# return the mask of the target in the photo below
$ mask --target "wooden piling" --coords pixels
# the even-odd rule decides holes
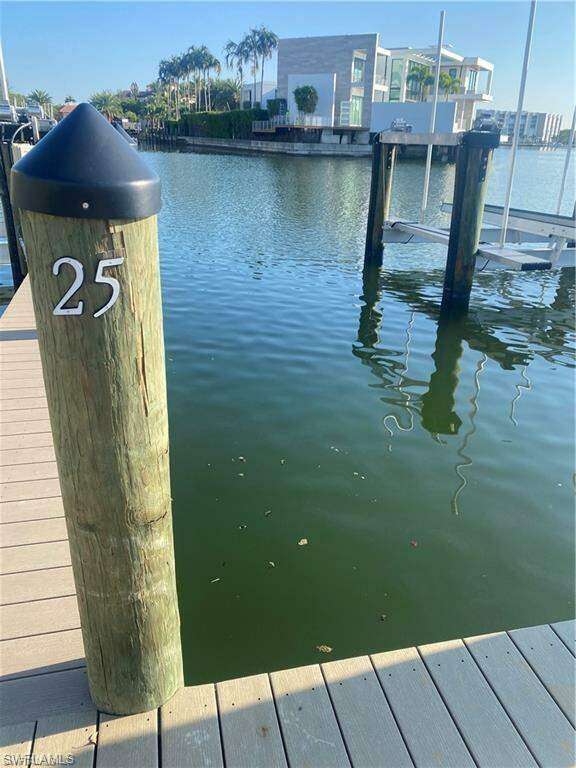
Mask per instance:
[[[471,131],[463,135],[461,144],[458,149],[451,223],[442,302],[442,310],[466,311],[469,304],[483,215],[485,195],[493,151],[499,144],[499,133],[486,131]]]
[[[22,282],[27,271],[25,260],[19,246],[15,220],[18,213],[12,207],[9,185],[10,173],[12,165],[12,161],[9,142],[0,140],[0,192],[11,268],[14,289],[17,290]]]
[[[374,137],[372,160],[372,168],[370,194],[365,251],[365,264],[375,263],[380,264],[382,260],[383,248],[383,225],[389,215],[393,176],[396,151],[396,146],[391,144],[381,144],[379,134]]]
[[[96,706],[107,713],[128,714],[149,710],[167,701],[183,683],[181,648],[172,531],[167,407],[156,216],[159,205],[159,182],[125,140],[90,105],[81,105],[13,168],[14,201],[20,206],[45,383],[69,538],[91,694]],[[56,179],[46,181],[46,168],[56,169]]]

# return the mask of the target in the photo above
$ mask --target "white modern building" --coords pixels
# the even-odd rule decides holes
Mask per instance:
[[[547,144],[554,142],[558,138],[562,125],[562,115],[554,113],[522,111],[520,117],[519,140],[524,143]],[[494,120],[500,128],[502,134],[512,138],[517,111],[482,109],[477,111],[477,120]]]
[[[265,81],[262,83],[258,79],[256,83],[250,81],[243,84],[241,92],[241,104],[252,104],[256,103],[260,104],[262,108],[266,108],[267,101],[276,97],[276,83],[271,81]]]
[[[286,114],[275,119],[268,127],[269,131],[286,130],[292,127],[322,129],[322,141],[344,141],[367,142],[371,133],[387,129],[393,120],[402,118],[412,125],[414,131],[426,131],[429,125],[433,89],[431,85],[437,66],[437,51],[432,48],[388,48],[381,46],[379,34],[365,34],[281,39],[278,48],[278,81],[276,96],[286,101]],[[438,129],[450,132],[467,130],[472,127],[477,104],[491,102],[493,64],[478,57],[466,57],[443,47],[440,64],[442,83],[438,113]],[[294,98],[294,90],[301,85],[313,85],[318,95],[318,103],[312,116],[299,114]]]

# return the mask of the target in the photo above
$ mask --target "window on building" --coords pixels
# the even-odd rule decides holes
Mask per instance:
[[[449,71],[449,76],[452,78],[457,78],[458,76],[458,72],[457,68],[450,68]]]
[[[401,58],[392,59],[391,70],[389,100],[394,102],[398,102],[401,96],[402,82],[404,64],[404,60]]]
[[[353,60],[352,71],[352,76],[351,81],[354,83],[364,82],[364,77],[366,61],[365,57],[360,54],[354,54]]]
[[[476,92],[477,75],[478,74],[476,70],[472,70],[468,73],[467,84],[467,90],[470,92]]]
[[[381,85],[385,84],[387,71],[387,64],[388,56],[381,54],[377,54],[376,61],[375,79],[375,83]]]
[[[350,99],[350,125],[357,126],[362,126],[362,120],[363,96],[352,95]]]
[[[384,91],[379,89],[375,89],[374,92],[374,96],[373,101],[376,102],[381,102],[385,101],[385,93]]]

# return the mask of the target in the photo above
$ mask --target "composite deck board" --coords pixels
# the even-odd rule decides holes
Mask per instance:
[[[98,743],[96,768],[123,768],[127,766],[138,766],[138,768],[156,768],[159,764],[158,748],[157,711],[153,711],[122,717],[116,717],[109,715],[101,714],[98,733]]]
[[[527,768],[537,764],[461,639],[422,646],[419,650],[423,660],[478,766],[482,767],[503,766],[510,768]]]
[[[5,388],[0,390],[0,403],[5,403],[14,400],[18,401],[24,398],[45,398],[45,390],[43,384],[42,386],[28,387],[17,389]]]
[[[15,410],[28,409],[47,408],[47,402],[45,397],[22,397],[18,400],[11,398],[5,399],[0,397],[0,412],[12,411]]]
[[[505,632],[475,637],[466,638],[465,642],[507,712],[540,765],[555,768],[573,768],[575,760],[574,747],[574,730],[566,717]]]
[[[161,763],[163,768],[179,768],[188,765],[198,768],[223,768],[224,764],[221,743],[215,688],[213,684],[186,687],[178,692],[168,703],[161,707]]]
[[[415,647],[372,655],[373,664],[416,766],[420,768],[427,768],[432,765],[442,768],[474,768],[475,764],[452,719]]]
[[[43,498],[48,498],[60,495],[60,486],[58,478],[35,480],[18,482],[4,483],[0,484],[0,503],[14,501]]]
[[[3,483],[23,482],[23,481],[58,478],[58,473],[57,466],[55,461],[47,461],[45,462],[20,464],[2,467],[0,474]]]
[[[43,718],[38,721],[34,742],[33,754],[38,765],[42,765],[41,760],[46,760],[50,755],[54,756],[59,755],[64,756],[64,760],[72,759],[74,768],[92,768],[94,760],[95,748],[97,733],[97,724],[98,712],[93,708],[87,708],[55,716]]]
[[[216,686],[225,764],[237,768],[288,768],[268,675],[263,674],[222,682]]]
[[[43,433],[50,430],[50,422],[48,418],[31,421],[24,421],[5,423],[0,423],[0,446],[5,447],[9,441],[5,439],[14,435]]]
[[[44,406],[39,408],[30,408],[32,409],[23,408],[7,411],[0,411],[0,424],[5,425],[13,423],[30,422],[35,422],[49,419],[48,409]]]
[[[0,467],[8,467],[41,463],[46,462],[55,462],[55,454],[53,446],[50,442],[47,446],[36,446],[25,448],[0,449]],[[4,470],[0,470],[0,476],[6,481],[4,474]]]
[[[61,567],[70,564],[70,554],[68,542],[64,540],[59,542],[0,548],[0,574],[7,574]]]
[[[316,664],[277,672],[270,674],[271,682],[289,763],[292,768],[304,768],[309,765],[318,768],[346,768],[350,763],[320,667]]]
[[[70,566],[52,568],[48,574],[42,570],[0,576],[0,605],[13,605],[59,597],[74,595],[76,591],[73,578],[72,570]]]
[[[0,396],[3,398],[7,397],[16,392],[21,393],[26,389],[45,387],[41,373],[37,373],[32,376],[11,376],[7,379],[0,378]]]
[[[576,620],[566,620],[568,621],[559,622],[552,624],[552,628],[572,653],[576,655]]]
[[[79,709],[93,707],[89,693],[85,667],[77,669],[9,680],[0,683],[0,725],[20,722],[28,717],[36,719]]]
[[[85,666],[84,652],[80,628],[71,630],[51,632],[13,639],[0,641],[0,681],[37,675],[42,675]]]
[[[411,768],[413,763],[393,716],[369,657],[364,656],[322,664],[322,670],[343,736],[353,765],[368,768],[381,768],[381,766],[394,766],[394,768]]]
[[[555,633],[549,626],[539,626],[510,631],[509,635],[537,676],[562,710],[573,726],[576,726],[576,694],[574,657]]]
[[[27,765],[29,756],[31,755],[32,746],[36,729],[36,721],[24,722],[0,727],[0,765],[4,766],[11,765]]]
[[[80,622],[76,597],[73,593],[72,595],[67,596],[16,604],[0,606],[0,640],[4,640],[37,635],[38,631],[42,633],[76,629],[80,629]]]
[[[61,541],[67,538],[66,524],[64,516],[43,521],[42,526],[36,521],[32,521],[8,523],[3,524],[0,528],[0,548],[58,541]]]
[[[60,494],[60,489],[58,483],[58,492],[52,496],[38,498],[17,500],[0,503],[0,524],[38,520],[44,520],[48,518],[62,517],[64,513],[62,501]]]

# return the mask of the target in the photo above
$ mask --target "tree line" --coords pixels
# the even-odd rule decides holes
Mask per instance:
[[[104,90],[92,94],[89,101],[109,119],[121,116],[133,121],[147,118],[153,125],[170,118],[179,120],[183,113],[192,112],[230,111],[258,105],[257,86],[259,80],[261,97],[263,88],[265,65],[278,45],[278,36],[266,27],[262,26],[250,29],[237,43],[229,39],[222,52],[225,65],[234,72],[235,78],[221,78],[222,63],[205,45],[192,46],[182,53],[159,61],[157,80],[147,85],[143,94],[136,82],[132,83],[127,91]],[[57,112],[63,106],[54,104],[48,92],[36,90],[25,96],[13,93],[17,105],[24,106],[27,100],[39,103],[49,111]],[[249,103],[242,103],[242,90],[251,75],[253,84]],[[73,96],[68,96],[64,103],[74,101]]]

